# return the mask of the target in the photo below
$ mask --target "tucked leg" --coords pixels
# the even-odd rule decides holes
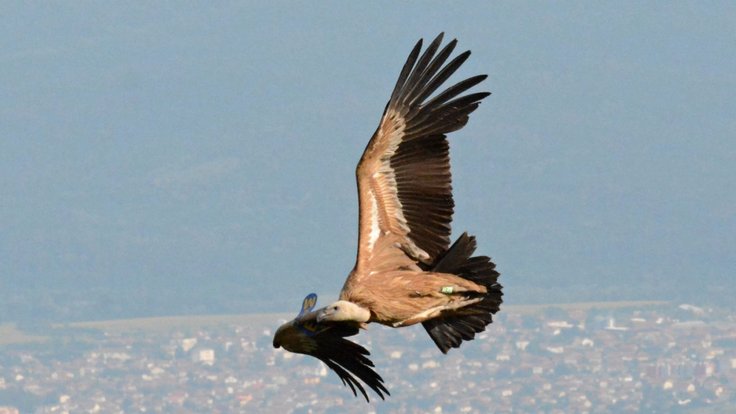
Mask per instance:
[[[402,321],[397,322],[393,324],[393,327],[400,327],[409,326],[438,316],[442,312],[455,310],[479,302],[484,298],[474,298],[450,303],[445,305],[435,306],[412,316]]]

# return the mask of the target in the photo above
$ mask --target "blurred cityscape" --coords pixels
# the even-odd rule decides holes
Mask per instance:
[[[420,413],[580,413],[679,412],[712,413],[736,412],[736,315],[729,311],[682,304],[669,303],[620,307],[590,305],[503,309],[489,329],[458,349],[442,356],[420,326],[395,330],[373,325],[354,339],[371,350],[373,360],[392,395],[382,401],[373,393],[369,404],[360,396],[356,397],[318,360],[271,347],[272,333],[287,316],[260,315],[238,322],[224,320],[207,326],[167,326],[121,329],[116,325],[104,330],[66,326],[46,330],[55,333],[42,341],[0,344],[0,414],[37,413],[358,413],[375,412]]]

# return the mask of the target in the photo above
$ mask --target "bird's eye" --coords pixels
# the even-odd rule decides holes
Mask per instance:
[[[333,310],[337,311],[338,309],[339,311],[339,307],[338,306],[334,306]]]

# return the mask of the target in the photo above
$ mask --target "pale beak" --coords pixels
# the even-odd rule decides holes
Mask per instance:
[[[317,322],[320,323],[322,322],[330,316],[328,309],[323,309],[319,311],[316,318]]]

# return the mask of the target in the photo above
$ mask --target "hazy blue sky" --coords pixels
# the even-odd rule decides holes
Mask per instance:
[[[516,2],[490,6],[486,1],[452,2],[240,2],[161,3],[62,2],[0,5],[0,289],[109,288],[113,291],[194,291],[243,285],[243,300],[280,300],[297,306],[305,293],[336,294],[353,264],[358,225],[354,167],[377,122],[406,55],[419,37],[432,38],[442,30],[474,53],[456,78],[487,72],[484,88],[494,93],[451,140],[456,204],[455,233],[467,230],[479,237],[479,252],[493,256],[501,272],[507,301],[519,303],[547,291],[583,289],[582,299],[637,289],[638,285],[704,293],[732,289],[736,252],[736,7],[733,2],[638,2],[580,3]]]

